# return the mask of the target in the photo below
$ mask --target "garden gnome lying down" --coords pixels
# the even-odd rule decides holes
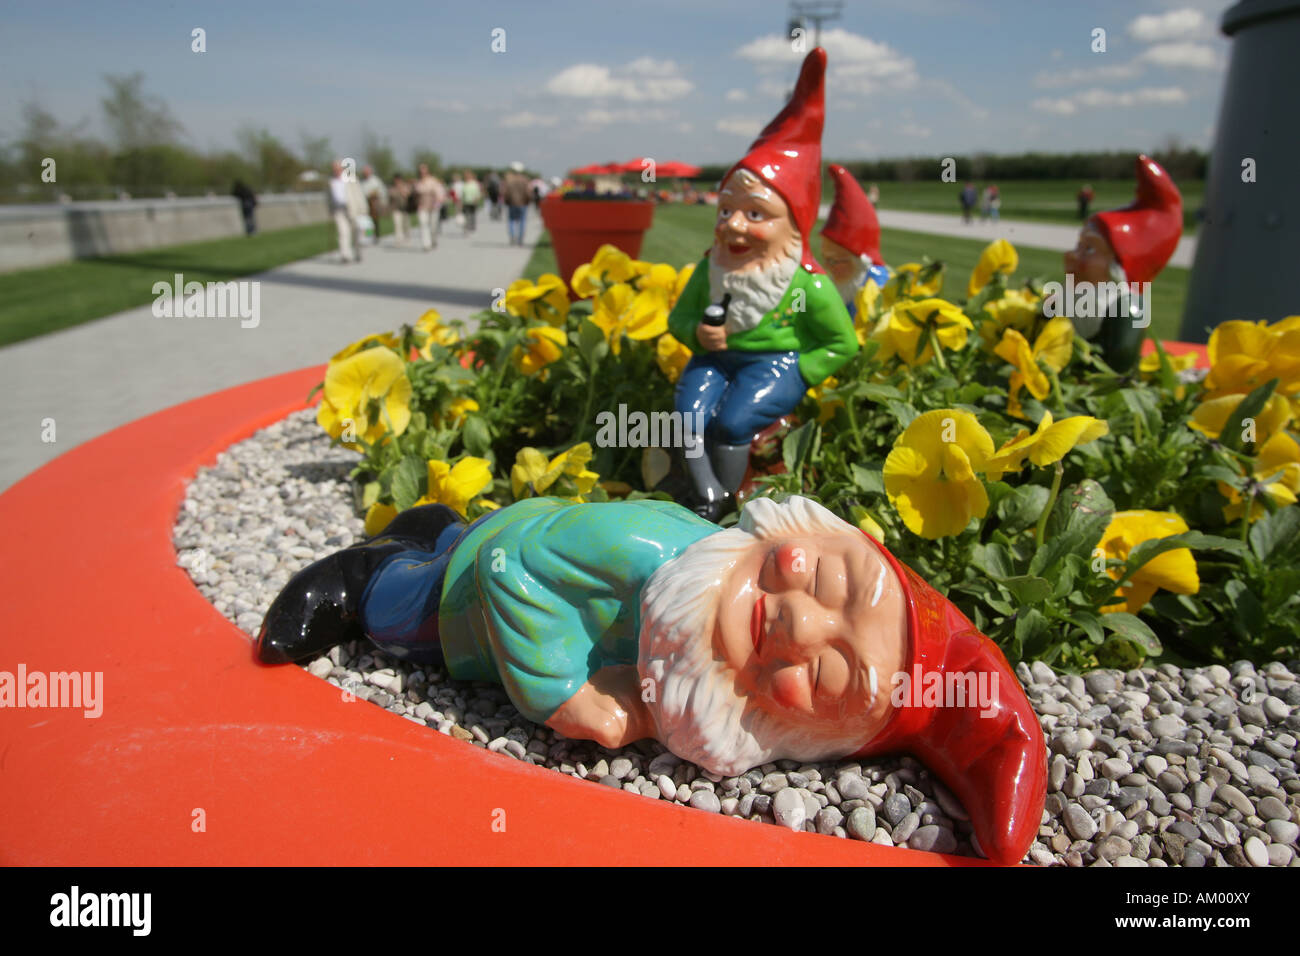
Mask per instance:
[[[295,575],[272,604],[257,640],[257,654],[266,664],[303,659],[363,635],[392,657],[419,663],[443,662],[453,679],[498,681],[522,714],[563,734],[615,748],[652,736],[680,757],[718,774],[735,775],[778,758],[809,761],[907,750],[922,760],[953,790],[969,812],[981,851],[999,864],[1020,861],[1037,833],[1046,795],[1045,747],[1037,718],[1000,651],[951,604],[872,539],[809,499],[793,497],[782,503],[760,497],[747,504],[736,527],[724,530],[674,503],[654,500],[576,504],[554,498],[528,499],[489,513],[467,526],[444,505],[421,506],[400,514],[381,535],[322,559]],[[994,699],[891,692],[903,674],[932,686],[958,676],[992,690]]]

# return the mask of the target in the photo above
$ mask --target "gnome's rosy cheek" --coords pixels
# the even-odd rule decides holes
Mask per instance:
[[[798,711],[808,711],[811,707],[811,695],[805,666],[801,665],[785,666],[774,672],[770,680],[771,696],[781,706]]]

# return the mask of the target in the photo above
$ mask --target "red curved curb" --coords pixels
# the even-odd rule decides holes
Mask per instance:
[[[665,865],[987,865],[982,861],[807,834],[689,810],[571,778],[465,745],[361,701],[344,704],[339,691],[296,667],[256,667],[248,639],[211,606],[176,564],[171,534],[186,482],[221,450],[300,407],[325,370],[317,366],[215,393],[128,424],[61,456],[0,495],[0,526],[6,535],[0,570],[6,616],[0,671],[103,671],[103,716],[89,720],[80,709],[0,709],[0,863],[30,865],[508,865],[512,864]]]
[[[1174,356],[1190,353],[1196,356],[1195,367],[1209,369],[1210,365],[1206,344],[1190,343],[1171,340],[1165,340],[1161,342],[1167,354]],[[1141,355],[1145,356],[1155,353],[1154,341],[1146,338],[1141,345]]]

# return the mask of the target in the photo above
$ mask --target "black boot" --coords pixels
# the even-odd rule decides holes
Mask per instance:
[[[386,559],[399,552],[414,550],[433,552],[450,543],[464,526],[459,514],[443,505],[427,505],[400,513],[381,534],[316,561],[293,576],[273,602],[264,619],[256,643],[257,656],[264,664],[282,663],[314,657],[335,645],[366,636],[360,622],[360,600],[372,575]]]

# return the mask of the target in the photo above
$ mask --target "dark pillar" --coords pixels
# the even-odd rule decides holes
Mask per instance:
[[[1300,283],[1297,275],[1300,250],[1300,103],[1300,0],[1242,0],[1226,11],[1220,27],[1234,40],[1209,171],[1205,203],[1180,339],[1204,343],[1214,326],[1231,319],[1274,321],[1300,312]],[[1254,159],[1256,182],[1243,182],[1243,159]]]

